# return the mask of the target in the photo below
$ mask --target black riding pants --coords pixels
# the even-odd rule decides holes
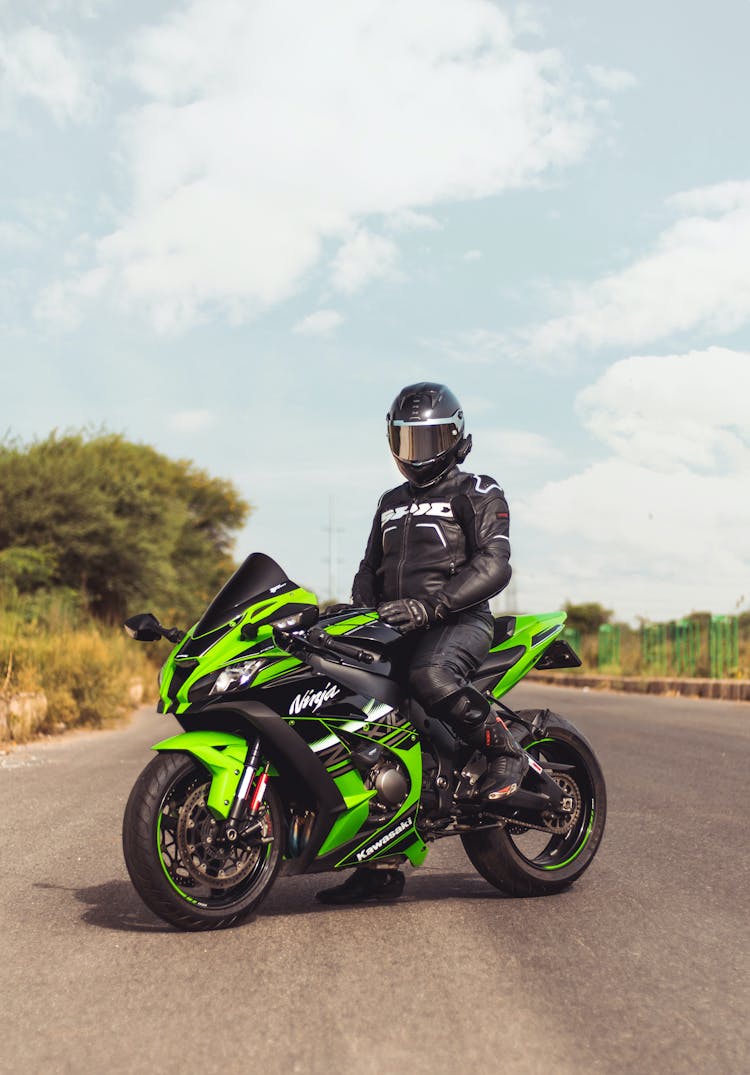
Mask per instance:
[[[474,609],[452,614],[444,623],[426,631],[415,633],[409,667],[409,692],[428,713],[451,695],[467,686],[469,679],[488,655],[493,635],[493,619],[489,611]]]

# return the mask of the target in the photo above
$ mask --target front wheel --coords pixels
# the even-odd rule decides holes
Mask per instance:
[[[223,837],[223,827],[207,809],[210,775],[192,756],[180,753],[159,753],[149,764],[135,783],[126,806],[123,825],[123,848],[126,865],[134,886],[150,910],[170,924],[186,930],[224,929],[246,919],[269,891],[281,863],[283,816],[279,796],[272,784],[268,784],[260,816],[262,832],[252,843],[230,842]]]
[[[521,897],[554,894],[576,881],[592,862],[601,841],[606,821],[606,786],[600,766],[589,744],[571,723],[556,714],[549,714],[543,733],[521,739],[521,745],[543,766],[545,761],[562,763],[573,768],[554,775],[572,801],[573,808],[566,819],[551,815],[546,818],[541,815],[539,829],[529,829],[510,820],[504,827],[473,832],[462,836],[463,845],[472,864],[485,879],[508,895]]]

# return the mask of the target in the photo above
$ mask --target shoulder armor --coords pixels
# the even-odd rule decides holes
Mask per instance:
[[[473,492],[482,495],[495,492],[504,497],[504,491],[497,481],[493,478],[487,475],[479,475],[466,473],[463,475],[466,480],[465,488],[467,492]]]

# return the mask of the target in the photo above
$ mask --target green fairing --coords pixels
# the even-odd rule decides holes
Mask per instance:
[[[217,819],[226,819],[241,777],[248,748],[247,742],[242,738],[217,731],[201,730],[176,735],[155,745],[152,749],[159,751],[179,751],[191,754],[213,775],[207,801],[208,808]],[[219,752],[216,747],[226,748]]]
[[[261,669],[254,678],[253,683],[260,685],[282,675],[302,663],[272,643],[273,626],[265,622],[258,627],[256,637],[250,640],[242,638],[243,628],[274,616],[281,618],[287,604],[318,605],[315,594],[301,587],[251,606],[240,615],[227,622],[235,626],[208,648],[194,668],[192,659],[178,656],[178,652],[190,638],[194,638],[195,627],[191,628],[181,643],[175,647],[165,663],[160,683],[160,696],[166,708],[170,706],[170,686],[175,670],[182,665],[192,670],[178,690],[176,713],[181,714],[191,706],[188,697],[189,690],[211,670],[218,670],[238,662],[252,660],[256,655],[275,662]]]
[[[511,638],[492,648],[490,654],[498,654],[524,645],[526,651],[506,672],[492,690],[494,698],[500,698],[519,682],[536,663],[552,641],[562,631],[566,618],[566,613],[561,611],[549,614],[536,616],[526,615],[515,617],[515,630]],[[532,638],[539,635],[545,636],[532,647]]]
[[[340,635],[345,634],[357,627],[379,620],[376,612],[371,613],[365,613],[350,617],[326,628],[327,632],[332,635]]]
[[[301,587],[255,604],[227,623],[232,627],[201,655],[199,661],[177,655],[186,642],[195,637],[193,627],[166,660],[159,689],[165,708],[171,707],[170,686],[176,669],[190,669],[177,691],[175,711],[178,715],[190,708],[189,692],[200,680],[229,667],[263,658],[264,665],[257,669],[246,686],[259,686],[282,677],[303,663],[273,643],[273,627],[267,621],[274,617],[283,618],[286,605],[316,605],[315,595]],[[239,737],[206,730],[177,735],[158,744],[153,749],[182,751],[192,754],[212,776],[207,805],[216,818],[225,820],[237,790],[248,749],[247,741]],[[360,831],[370,815],[370,802],[376,791],[366,788],[359,773],[350,769],[337,776],[336,770],[347,763],[338,761],[328,769],[344,800],[347,809],[336,818],[318,853],[319,858],[341,849],[342,857],[335,865],[356,865],[356,853],[377,839],[379,829],[371,830],[363,837]],[[498,679],[491,693],[498,698],[511,689],[532,667],[562,629],[566,618],[562,611],[543,616],[516,616],[514,635],[490,651],[494,655],[523,646],[525,652]],[[397,726],[390,734],[371,738],[394,754],[409,772],[410,793],[405,801],[381,828],[389,829],[418,805],[421,796],[422,766],[421,745],[411,724]],[[413,827],[396,841],[398,853],[406,856],[414,865],[421,865],[427,854],[427,847]],[[356,614],[325,627],[330,635],[341,636],[378,619],[377,612]],[[371,862],[393,855],[393,846],[386,844],[366,861]],[[252,637],[242,638],[243,629],[262,620]],[[412,733],[404,749],[391,745]],[[337,735],[338,723],[328,720],[330,734]],[[360,730],[357,737],[368,742],[368,734]],[[532,646],[532,637],[544,636]],[[370,727],[382,729],[375,720]]]
[[[399,819],[418,803],[421,796],[422,768],[422,755],[421,746],[418,741],[404,750],[389,744],[389,740],[398,739],[411,729],[406,725],[395,729],[392,735],[380,741],[400,760],[409,773],[411,789],[409,795],[397,811],[383,826],[389,828],[398,823]],[[399,846],[399,852],[407,855],[414,865],[420,865],[426,856],[427,848],[414,829],[414,841],[407,847]],[[356,852],[377,838],[377,830],[368,833],[354,848],[348,848],[346,853],[337,865],[347,863],[356,864]],[[336,827],[335,824],[326,842],[329,850],[343,846],[345,840],[332,839]],[[383,849],[370,857],[367,862],[373,862],[394,852],[391,845],[385,845]],[[364,740],[368,738],[365,734],[359,733]],[[355,836],[358,829],[353,829]]]

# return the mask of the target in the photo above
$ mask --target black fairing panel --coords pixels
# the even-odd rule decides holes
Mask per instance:
[[[491,646],[495,647],[510,639],[514,634],[516,626],[516,618],[513,616],[502,616],[494,618],[494,627],[493,638]]]
[[[197,711],[189,711],[177,718],[186,731],[214,728],[230,732],[253,741],[258,735],[263,743],[264,752],[281,773],[289,772],[307,788],[316,806],[316,819],[307,845],[302,855],[296,860],[294,872],[303,872],[317,853],[337,816],[346,809],[344,800],[332,777],[328,773],[321,761],[297,732],[273,710],[258,701],[223,702]]]
[[[403,635],[398,631],[381,620],[375,620],[366,624],[360,625],[342,637],[342,641],[353,639],[363,642],[373,642],[375,647],[384,649],[403,640]]]
[[[404,698],[404,691],[395,681],[383,675],[376,674],[363,668],[337,662],[316,654],[308,656],[309,664],[314,670],[336,682],[343,684],[358,693],[377,700],[396,708]]]
[[[260,698],[265,705],[284,716],[303,715],[307,717],[330,712],[341,713],[343,707],[354,716],[360,713],[359,702],[361,693],[356,690],[352,691],[333,673],[313,671],[309,668],[304,668],[291,675],[286,675],[259,688],[251,687],[251,698]],[[322,703],[313,696],[321,694],[325,697]],[[300,731],[298,724],[295,730]],[[335,665],[335,670],[341,666]]]

